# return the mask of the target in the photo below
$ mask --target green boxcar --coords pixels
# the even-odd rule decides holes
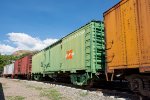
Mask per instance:
[[[92,79],[94,75],[101,71],[104,71],[105,67],[105,54],[104,30],[104,26],[103,22],[99,21],[91,21],[91,22],[82,27],[75,31],[71,33],[65,37],[61,39],[57,42],[46,48],[40,52],[38,52],[42,54],[41,55],[37,54],[33,56],[32,74],[33,73],[34,74],[39,71],[41,71],[42,74],[51,74],[64,72],[62,73],[68,73],[69,71],[69,75],[73,84],[82,85],[87,84],[88,82],[88,80]],[[42,70],[37,70],[39,69],[44,69]],[[42,67],[40,68],[37,67]]]
[[[38,75],[43,74],[43,63],[42,63],[44,60],[44,51],[41,51],[39,52],[33,56],[32,57],[32,61],[33,59],[32,64],[32,68],[31,73],[32,71],[32,77],[34,74],[37,75],[35,78],[38,80],[38,77],[39,79]]]
[[[71,71],[72,73],[76,73],[77,70],[86,70],[86,72],[90,72],[95,73],[99,70],[103,70],[104,68],[104,64],[101,63],[104,62],[104,48],[105,50],[104,43],[104,26],[102,22],[97,21],[93,21],[89,23],[77,30],[71,34],[67,36],[62,39],[62,65],[61,70],[67,71]],[[67,58],[70,54],[73,57],[69,59],[67,59]],[[70,52],[69,54],[67,53]]]
[[[47,66],[45,71],[47,71],[44,73],[52,73],[61,71],[61,63],[62,65],[61,57],[62,59],[61,52],[62,54],[61,49],[61,42],[57,42],[54,46],[50,46],[47,50],[44,51],[47,52],[46,55],[46,60],[45,58],[46,63],[43,64],[48,65],[48,68]]]

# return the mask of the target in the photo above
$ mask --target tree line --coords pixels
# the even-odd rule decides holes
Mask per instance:
[[[27,53],[19,56],[9,55],[1,55],[0,53],[0,73],[1,75],[3,71],[3,67],[14,62],[15,62],[15,60],[19,59],[29,54]]]

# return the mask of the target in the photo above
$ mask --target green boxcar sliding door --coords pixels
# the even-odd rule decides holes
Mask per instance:
[[[59,43],[56,45],[51,47],[45,51],[46,53],[46,62],[47,66],[45,70],[47,72],[51,72],[49,73],[53,72],[57,72],[55,71],[59,72],[61,69],[61,63],[62,65],[61,56],[61,42],[59,45]]]
[[[43,73],[43,66],[42,68],[43,64],[44,56],[44,51],[40,51],[40,52],[36,54],[33,56],[32,57],[32,73],[35,73],[33,74],[38,73]]]

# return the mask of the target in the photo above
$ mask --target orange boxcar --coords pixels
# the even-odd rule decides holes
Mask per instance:
[[[150,92],[148,90],[147,92],[148,88],[150,91],[150,83],[149,85],[150,77],[150,26],[150,0],[122,0],[117,4],[113,7],[104,13],[105,32],[106,34],[106,57],[107,61],[106,66],[107,66],[106,70],[107,76],[107,80],[109,80],[109,74],[107,73],[112,73],[111,78],[112,80],[115,76],[114,75],[118,76],[122,75],[122,77],[126,77],[126,79],[130,81],[131,85],[130,83],[132,89],[137,91],[139,90],[142,94],[146,95],[145,94],[150,96]],[[146,88],[146,92],[145,92],[144,88]]]
[[[149,42],[150,36],[150,0],[122,0],[122,1],[106,12],[104,14],[104,18],[106,37],[106,48],[109,50],[106,50],[107,54],[107,61],[108,61],[107,65],[110,70],[114,69],[131,68],[140,68],[141,73],[142,72],[146,72],[150,71],[150,40]]]

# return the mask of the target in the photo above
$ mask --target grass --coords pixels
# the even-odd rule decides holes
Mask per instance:
[[[9,100],[24,100],[25,98],[26,97],[18,96],[7,96],[6,99]]]
[[[6,83],[2,83],[2,86],[6,86]]]
[[[41,92],[41,96],[45,96],[49,98],[49,99],[56,100],[61,100],[62,99],[61,95],[58,91],[54,89],[49,89],[51,90],[42,90]]]
[[[52,88],[47,88],[49,89],[45,88],[39,87],[31,85],[27,85],[27,88],[33,88],[39,91],[40,91],[40,96],[47,97],[52,100],[61,100],[62,98],[61,93],[56,90]]]
[[[0,88],[0,90],[2,90],[10,88],[10,87],[5,86],[2,88]]]
[[[84,97],[88,95],[88,92],[82,92],[81,91],[80,96]]]
[[[22,81],[18,79],[16,80],[12,80],[15,82],[20,82]]]
[[[44,88],[31,85],[27,85],[27,88],[33,88],[37,90],[42,90]]]
[[[7,86],[6,83],[2,83],[2,87],[0,87],[0,90],[6,89],[9,88],[11,88]]]

